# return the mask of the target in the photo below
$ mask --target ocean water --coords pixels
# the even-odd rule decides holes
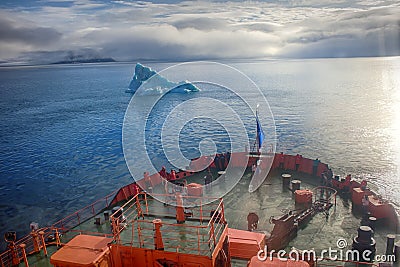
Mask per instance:
[[[122,126],[126,109],[131,98],[125,91],[133,74],[134,63],[114,63],[108,64],[64,65],[32,67],[4,67],[0,69],[0,231],[17,230],[20,235],[28,232],[30,222],[38,222],[41,226],[48,225],[122,186],[133,181],[125,162],[122,146]],[[336,173],[342,175],[350,173],[356,178],[365,179],[376,185],[382,195],[400,204],[400,57],[389,58],[320,59],[306,60],[279,60],[248,62],[227,62],[232,66],[246,74],[257,84],[268,100],[275,120],[277,137],[277,151],[302,155],[328,163]],[[179,94],[169,94],[157,104],[148,118],[146,130],[146,144],[149,148],[149,155],[157,169],[163,165],[169,166],[161,152],[160,138],[163,119],[179,104],[196,97],[209,97],[233,103],[249,133],[249,139],[254,138],[254,118],[252,113],[245,109],[241,110],[240,100],[217,88],[209,87],[201,92],[187,95]],[[186,124],[181,130],[179,142],[183,154],[188,157],[198,156],[201,139],[212,138],[218,151],[230,150],[229,135],[219,122],[202,118],[196,118]],[[214,109],[224,117],[223,111],[214,106],[200,105],[192,108],[201,113]],[[173,64],[165,63],[146,64],[159,71]]]

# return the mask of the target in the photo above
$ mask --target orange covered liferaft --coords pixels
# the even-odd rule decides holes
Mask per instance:
[[[82,234],[75,237],[59,250],[51,256],[50,263],[57,267],[84,267],[107,266],[110,261],[110,252],[107,244],[111,242],[114,239],[105,237],[85,235]]]
[[[252,232],[230,228],[228,228],[229,245],[229,249],[231,257],[250,260],[253,256],[257,255],[258,251],[264,246],[265,234],[263,233]]]
[[[313,192],[309,190],[305,189],[303,190],[296,190],[295,193],[295,202],[299,204],[303,204],[310,203],[312,202]]]

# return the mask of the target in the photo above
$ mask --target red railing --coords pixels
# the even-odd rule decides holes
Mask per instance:
[[[85,231],[77,230],[72,230],[76,226],[98,214],[101,210],[106,209],[109,205],[111,200],[117,191],[114,192],[77,211],[56,222],[50,227],[45,227],[35,231],[37,233],[43,231],[43,239],[46,244],[53,244],[53,241],[48,240],[55,240],[57,235],[69,232],[79,234],[83,233],[107,236],[107,234],[97,233],[89,233]],[[25,243],[25,250],[27,255],[36,253],[44,248],[44,244],[39,234],[36,238],[30,233],[17,241],[14,245],[14,249],[8,249],[0,255],[0,267],[9,267],[14,266],[16,262],[23,261],[23,254],[20,245]]]
[[[54,228],[56,228],[64,232],[68,231],[73,228],[77,226],[83,222],[91,218],[110,205],[110,202],[114,196],[117,190],[112,193],[104,197],[85,207],[77,211],[58,221],[51,226]]]
[[[224,208],[222,199],[212,198],[218,202],[194,207],[184,208],[191,215],[186,219],[192,223],[181,224],[168,222],[167,219],[175,220],[176,213],[174,207],[170,209],[165,208],[159,209],[151,205],[150,201],[156,201],[142,193],[139,193],[110,216],[113,228],[114,238],[117,244],[128,245],[135,247],[144,248],[155,249],[154,225],[154,221],[145,217],[149,216],[159,218],[168,218],[161,222],[162,226],[160,229],[165,251],[169,251],[211,256],[223,233],[227,226],[224,214]],[[186,196],[182,196],[184,201],[195,199],[200,204],[211,201],[210,199]],[[160,194],[156,196],[170,198],[173,196]],[[129,233],[125,234],[127,230],[129,224]],[[207,222],[207,225],[203,225],[202,222]]]
[[[313,191],[314,201],[315,202],[320,201],[318,202],[324,201],[328,204],[331,204],[336,206],[336,202],[337,192],[336,190],[330,187],[324,186],[318,186],[311,191]]]

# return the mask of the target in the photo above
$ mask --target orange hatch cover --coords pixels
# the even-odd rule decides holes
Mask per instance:
[[[277,258],[272,258],[272,261],[269,256],[264,260],[259,260],[257,256],[253,256],[247,266],[250,267],[301,267],[309,267],[309,265],[307,262],[299,260],[289,260],[291,259],[285,260],[281,260]]]
[[[247,231],[230,228],[228,228],[228,232],[230,251],[230,255],[237,258],[250,260],[249,259],[257,254],[260,248],[264,247],[265,234],[261,233]]]
[[[71,240],[64,246],[59,250],[51,256],[50,263],[57,267],[63,267],[67,266],[70,267],[103,266],[107,266],[109,250],[107,244],[113,240],[110,238],[96,236],[82,235],[78,235]]]

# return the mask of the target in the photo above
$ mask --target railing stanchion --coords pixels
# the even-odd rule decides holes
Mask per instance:
[[[33,231],[29,234],[33,237],[32,238],[34,250],[35,254],[36,253],[40,251],[40,247],[38,238],[38,234],[37,234],[36,230],[31,230]]]
[[[47,250],[44,237],[44,232],[42,231],[39,232],[40,238],[42,242],[44,254],[47,258],[48,253],[47,255]]]
[[[221,219],[221,223],[225,224],[226,220],[225,219],[224,206],[222,198],[220,199],[221,209],[222,214]]]
[[[200,237],[199,228],[197,228],[197,233],[198,247],[198,253],[200,256]]]
[[[137,227],[138,231],[138,235],[139,247],[142,248],[144,246],[142,238],[141,234],[142,236],[140,225],[138,220],[138,225]]]
[[[147,198],[147,194],[145,194],[145,200],[146,210],[146,214],[149,215],[148,203]]]
[[[136,203],[137,209],[137,210],[138,217],[143,217],[143,212],[141,208],[140,202],[138,194],[135,196]]]
[[[212,222],[211,225],[210,233],[212,236],[214,248],[213,246],[214,249],[216,245],[216,240],[214,226],[214,222]]]
[[[61,243],[59,233],[57,227],[55,230],[56,245],[57,247],[61,246]]]
[[[24,244],[20,244],[19,246],[21,249],[22,255],[24,262],[25,266],[28,267],[29,267],[29,265],[25,249],[26,245]]]
[[[203,222],[203,211],[201,203],[200,204],[200,224],[204,223]]]

